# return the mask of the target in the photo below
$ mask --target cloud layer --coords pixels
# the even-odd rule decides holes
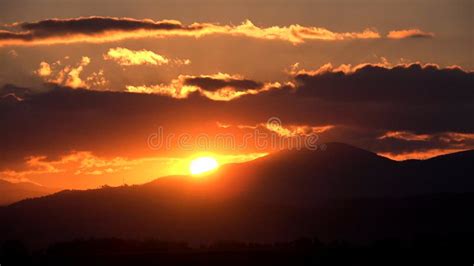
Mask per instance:
[[[246,79],[238,75],[232,75],[224,73],[218,73],[211,75],[202,75],[198,76],[186,75],[180,75],[177,79],[173,79],[169,84],[163,84],[147,86],[146,85],[138,86],[128,85],[126,88],[128,92],[155,94],[172,97],[178,99],[183,99],[188,98],[191,94],[196,93],[215,101],[230,101],[246,95],[254,95],[271,90],[291,86],[291,83],[284,85],[277,82],[269,83],[265,83]]]
[[[474,73],[455,68],[442,68],[432,65],[411,64],[389,67],[373,65],[365,65],[349,72],[329,70],[294,75],[294,85],[268,86],[266,82],[253,81],[240,76],[224,74],[193,76],[182,76],[169,84],[150,88],[152,94],[78,90],[56,87],[41,93],[33,89],[5,86],[0,91],[0,126],[9,130],[0,132],[1,160],[0,168],[31,155],[57,156],[71,150],[84,150],[114,156],[179,153],[177,149],[151,151],[147,145],[147,138],[159,125],[168,133],[176,135],[186,133],[192,136],[222,132],[238,136],[246,132],[253,132],[257,129],[277,132],[279,136],[302,134],[309,131],[318,133],[321,141],[341,141],[399,158],[443,151],[450,151],[474,148],[474,90]],[[262,126],[271,117],[278,117],[283,123],[281,127],[273,128]],[[266,152],[248,144],[246,152]],[[240,152],[232,149],[226,151]]]
[[[325,28],[312,26],[303,26],[296,24],[285,26],[258,27],[248,20],[239,25],[224,25],[213,23],[195,23],[188,25],[183,25],[180,21],[172,20],[155,21],[148,19],[140,20],[129,18],[103,17],[82,17],[69,19],[50,19],[34,22],[16,23],[12,25],[7,25],[7,30],[0,30],[0,45],[33,45],[84,42],[102,43],[134,38],[162,38],[172,36],[180,36],[199,37],[216,34],[230,36],[239,36],[265,40],[278,40],[298,44],[313,40],[332,41],[338,41],[362,39],[378,39],[382,36],[374,29],[368,29],[358,32],[335,32]],[[433,35],[417,29],[390,31],[388,38],[426,37]]]

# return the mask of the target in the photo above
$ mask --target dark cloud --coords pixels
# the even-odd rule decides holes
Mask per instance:
[[[237,90],[242,90],[257,89],[262,88],[264,84],[260,82],[255,81],[246,79],[220,79],[209,77],[193,77],[185,79],[185,85],[197,86],[205,90],[210,91],[214,91],[226,87],[231,87]]]
[[[2,87],[0,87],[0,98],[3,98],[9,95],[15,96],[19,98],[23,98],[31,96],[34,92],[33,90],[28,88],[20,87],[11,84],[7,84]]]
[[[29,41],[33,39],[34,38],[33,34],[25,32],[12,32],[8,31],[0,30],[0,40],[14,40]]]
[[[328,72],[315,75],[300,75],[296,77],[297,83],[296,88],[291,87],[265,91],[252,95],[246,95],[230,101],[214,101],[195,93],[184,99],[176,99],[166,96],[150,94],[80,90],[56,87],[42,93],[27,93],[28,89],[5,87],[1,90],[4,95],[12,93],[23,99],[19,101],[0,100],[0,127],[7,130],[0,131],[0,160],[2,164],[34,154],[58,155],[73,150],[86,150],[100,154],[127,155],[157,153],[146,146],[147,137],[161,125],[167,133],[204,133],[217,130],[216,122],[234,125],[258,125],[265,122],[271,117],[278,117],[285,125],[334,126],[321,134],[321,141],[338,141],[356,145],[378,152],[392,152],[397,153],[435,149],[460,149],[473,148],[474,128],[473,74],[457,69],[440,69],[415,65],[409,67],[388,69],[372,66],[367,66],[349,74]],[[199,81],[201,86],[217,88],[225,84],[205,79]],[[257,82],[245,81],[243,86],[256,86]],[[240,130],[248,127],[233,127]]]
[[[79,17],[81,18],[63,19],[50,19],[33,22],[27,22],[16,24],[15,31],[10,31],[0,30],[0,44],[20,44],[23,42],[44,41],[44,43],[64,43],[82,41],[100,42],[125,38],[124,36],[120,36],[120,33],[136,32],[136,37],[140,37],[140,35],[145,33],[140,31],[148,31],[152,33],[155,31],[188,31],[190,32],[202,29],[203,25],[194,24],[190,26],[184,26],[179,21],[169,20],[158,21],[148,20],[140,20],[129,18],[99,17]],[[90,36],[92,39],[85,39],[84,36]],[[106,35],[111,32],[115,34]]]
[[[145,30],[169,30],[190,29],[192,28],[183,26],[178,21],[160,21],[156,22],[151,20],[140,20],[128,18],[95,17],[84,17],[86,18],[62,19],[49,19],[31,23],[27,22],[20,24],[20,27],[24,30],[31,31],[36,37],[47,37],[58,34],[72,34],[76,33],[85,34],[96,34],[108,31],[133,31],[142,29]]]
[[[424,66],[417,64],[406,66],[399,66],[391,68],[369,65],[362,67],[353,73],[335,72],[328,72],[314,75],[302,74],[295,77],[299,87],[298,94],[305,97],[314,97],[329,101],[348,102],[377,102],[405,104],[447,104],[462,103],[469,104],[474,102],[474,73],[464,71],[458,68],[446,69],[441,69],[433,65]]]

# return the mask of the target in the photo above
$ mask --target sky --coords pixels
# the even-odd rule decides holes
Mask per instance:
[[[305,148],[325,150],[324,142],[333,141],[348,143],[396,160],[421,159],[474,148],[474,108],[473,1],[393,0],[351,1],[347,0],[245,1],[124,1],[74,1],[33,0],[1,1],[0,19],[0,178],[14,182],[31,182],[50,187],[69,188],[92,188],[100,186],[143,183],[164,175],[187,174],[189,162],[200,155],[213,155],[221,164],[245,162],[282,149]]]

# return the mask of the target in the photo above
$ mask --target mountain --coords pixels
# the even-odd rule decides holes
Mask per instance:
[[[13,183],[0,179],[0,206],[9,204],[25,199],[29,198],[33,198],[47,195],[58,191],[58,190],[45,187],[28,182]]]
[[[303,202],[314,203],[320,198],[396,197],[413,196],[438,193],[455,193],[474,192],[474,179],[468,173],[474,171],[474,150],[436,157],[428,160],[411,160],[402,162],[394,161],[371,152],[340,143],[329,143],[324,151],[319,150],[313,151],[304,150],[300,151],[284,151],[245,163],[226,165],[207,179],[213,182],[206,182],[205,189],[210,189],[215,186],[214,193],[224,194],[228,197],[234,195],[257,198],[261,200],[272,202],[283,198],[287,202],[294,202],[299,204]],[[168,177],[157,179],[149,184],[162,188],[168,192],[174,189],[183,189],[187,187],[194,190],[198,189],[188,177]]]
[[[160,178],[148,184],[81,191],[64,191],[41,198],[25,200],[0,209],[0,239],[21,239],[36,244],[76,238],[96,237],[157,238],[165,240],[179,240],[197,242],[228,239],[242,241],[272,241],[293,239],[302,236],[317,236],[323,239],[340,239],[363,241],[391,237],[410,237],[417,234],[432,233],[443,234],[473,232],[474,215],[470,211],[474,202],[474,181],[471,174],[474,166],[474,150],[436,157],[430,160],[397,162],[358,148],[338,143],[329,143],[324,151],[284,151],[249,162],[224,166],[214,173],[201,178],[186,176],[172,176]]]

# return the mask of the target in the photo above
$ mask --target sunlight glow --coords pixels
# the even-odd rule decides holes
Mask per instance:
[[[200,157],[191,161],[189,168],[191,174],[193,175],[197,175],[211,171],[217,169],[219,165],[217,161],[214,158],[210,157]]]

